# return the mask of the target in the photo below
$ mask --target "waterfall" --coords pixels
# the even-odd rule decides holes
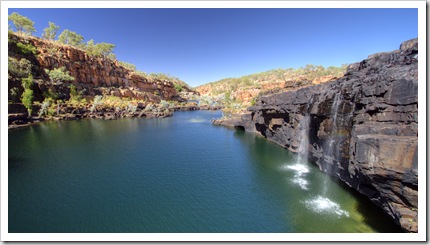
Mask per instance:
[[[300,134],[300,141],[299,150],[296,162],[297,164],[301,163],[306,162],[308,158],[308,154],[309,150],[308,151],[309,139],[309,133],[310,117],[311,116],[308,115],[304,116],[299,124]]]
[[[323,196],[326,196],[328,190],[327,189],[329,178],[332,173],[332,169],[339,155],[339,150],[336,146],[338,141],[338,130],[340,125],[338,123],[338,113],[339,107],[343,99],[341,94],[337,93],[333,99],[333,103],[331,109],[331,115],[332,125],[329,138],[326,141],[323,146],[324,152],[325,167],[323,169],[327,176],[325,177],[322,192]]]
[[[344,216],[349,217],[350,215],[348,211],[343,210],[339,204],[331,200],[327,192],[330,179],[329,175],[325,175],[322,192],[315,193],[315,190],[310,190],[308,181],[305,176],[310,172],[310,166],[308,165],[309,145],[309,137],[311,117],[309,114],[310,107],[315,99],[311,97],[311,102],[308,106],[307,110],[307,114],[302,117],[298,125],[298,130],[297,139],[300,143],[299,144],[298,152],[292,165],[285,166],[287,170],[291,170],[294,171],[294,177],[291,179],[294,184],[299,185],[302,190],[309,191],[310,196],[303,200],[301,202],[305,207],[321,215],[328,215],[333,217],[340,218]],[[328,144],[325,148],[330,152],[330,155],[338,155],[335,150],[335,144],[337,140],[336,133],[340,125],[337,124],[338,110],[343,98],[338,93],[334,99],[331,111],[333,122],[332,132],[327,143]]]
[[[338,117],[339,108],[342,102],[343,98],[341,94],[337,93],[334,98],[331,110],[332,126],[329,138],[328,139],[325,144],[324,158],[327,163],[326,165],[325,172],[327,173],[324,178],[322,190],[321,194],[314,197],[303,202],[305,206],[319,214],[326,214],[333,215],[338,218],[344,216],[349,217],[350,215],[348,211],[343,210],[339,204],[335,202],[330,199],[328,193],[327,194],[330,179],[330,175],[332,170],[332,166],[339,156],[339,149],[337,148],[339,139],[338,135],[338,131],[342,125],[338,121],[343,119]],[[307,122],[305,121],[307,124],[307,130],[305,135],[303,135],[303,131],[301,131],[301,138],[300,151],[299,156],[297,161],[302,161],[302,157],[307,159],[308,155],[308,149],[302,148],[302,144],[307,146],[309,142],[308,132],[309,128],[309,117]]]
[[[310,170],[308,165],[309,143],[310,115],[304,115],[298,125],[299,129],[298,140],[300,141],[298,153],[293,164],[294,165],[287,166],[288,169],[295,171],[294,177],[292,182],[300,186],[304,190],[309,191],[308,184],[306,177]],[[321,215],[328,215],[339,218],[343,216],[349,217],[349,212],[343,210],[339,204],[331,200],[327,195],[327,190],[328,182],[330,177],[327,174],[324,179],[323,190],[319,195],[312,196],[310,199],[306,199],[302,201],[305,207]],[[336,96],[335,104],[332,108],[333,119],[336,123],[337,115],[337,110],[339,106],[341,98]],[[328,146],[334,152],[334,143]]]
[[[310,171],[307,165],[308,155],[308,151],[309,137],[308,139],[310,120],[310,116],[306,114],[301,120],[298,125],[299,129],[299,139],[300,141],[298,153],[295,160],[293,165],[287,166],[287,169],[295,171],[294,177],[292,182],[300,186],[303,190],[308,190],[308,182],[305,178],[306,174]]]
[[[324,157],[327,164],[325,165],[327,165],[325,169],[326,173],[331,174],[332,167],[337,159],[339,155],[339,150],[335,149],[335,145],[338,139],[338,130],[340,125],[338,123],[338,113],[339,107],[343,99],[340,93],[339,93],[335,95],[331,109],[332,129],[331,127],[330,135],[325,144],[324,151]]]

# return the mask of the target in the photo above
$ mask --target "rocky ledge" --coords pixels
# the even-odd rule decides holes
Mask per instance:
[[[164,118],[173,116],[174,111],[215,110],[223,109],[219,106],[210,106],[204,105],[200,106],[194,105],[188,105],[176,106],[167,108],[157,107],[149,111],[144,109],[147,107],[144,104],[138,103],[137,106],[130,108],[105,108],[101,107],[94,110],[88,105],[84,107],[79,107],[63,105],[64,106],[59,107],[58,112],[55,116],[49,116],[39,117],[33,114],[29,117],[26,108],[21,104],[9,104],[8,124],[8,128],[11,129],[19,128],[32,125],[41,122],[51,120],[76,120],[84,118],[92,118],[108,120],[113,120],[121,118],[129,118],[133,117],[144,118]],[[40,106],[35,106],[36,112]]]
[[[49,116],[39,117],[35,115],[29,116],[24,106],[15,104],[13,106],[14,113],[8,113],[8,128],[11,129],[23,127],[50,120],[77,120],[85,118],[92,118],[108,120],[113,120],[121,118],[139,117],[140,118],[161,118],[173,116],[173,110],[165,110],[164,107],[149,111],[144,110],[144,108],[138,106],[134,109],[120,108],[99,108],[96,110],[92,110],[89,106],[85,107],[63,106],[59,109],[59,113],[53,116]]]
[[[49,91],[58,95],[58,99],[68,99],[70,84],[73,84],[80,93],[84,96],[92,98],[97,95],[108,95],[157,103],[163,100],[184,101],[175,89],[173,82],[161,79],[149,78],[140,75],[124,67],[116,60],[111,60],[104,57],[92,56],[83,50],[74,47],[51,42],[40,38],[29,36],[24,37],[9,33],[8,57],[20,60],[24,58],[30,61],[32,66],[32,75],[34,79],[34,96],[36,101],[42,101],[47,96],[43,95]],[[46,71],[64,67],[74,79],[73,81],[55,82],[51,82]],[[14,89],[22,93],[21,79],[12,76],[8,79],[9,89]],[[22,43],[34,46],[36,49],[36,54],[30,53],[23,54],[17,44]],[[188,87],[184,86],[182,89],[189,93],[194,94]],[[9,100],[17,99],[10,96]]]
[[[343,77],[329,82],[292,91],[261,97],[255,106],[250,107],[247,114],[237,115],[227,119],[215,120],[213,123],[238,128],[261,135],[293,152],[298,152],[301,139],[301,130],[305,127],[309,140],[308,149],[310,161],[316,163],[321,170],[337,178],[364,195],[381,208],[406,231],[418,232],[418,68],[418,40],[414,39],[402,43],[399,50],[375,54],[360,62],[350,65],[346,73]],[[306,126],[300,122],[310,122]]]

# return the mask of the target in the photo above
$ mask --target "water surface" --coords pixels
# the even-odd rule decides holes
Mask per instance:
[[[210,119],[221,117],[221,112],[203,111],[188,112],[175,112],[174,117],[161,119],[142,119],[134,118],[109,121],[92,119],[77,121],[48,122],[25,128],[9,131],[9,203],[8,207],[9,232],[222,232],[400,232],[380,210],[361,197],[355,195],[320,172],[314,165],[299,161],[290,152],[253,134],[212,125]]]

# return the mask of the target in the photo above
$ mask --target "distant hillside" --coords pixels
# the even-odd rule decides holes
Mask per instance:
[[[295,69],[291,68],[287,69],[276,69],[244,76],[237,78],[227,78],[214,82],[199,86],[195,89],[203,96],[208,96],[212,97],[216,100],[222,100],[226,107],[235,110],[240,110],[252,105],[258,96],[264,94],[291,90],[310,85],[322,83],[341,77],[346,72],[347,64],[340,67],[331,66],[326,68],[322,66],[306,65],[307,66]]]

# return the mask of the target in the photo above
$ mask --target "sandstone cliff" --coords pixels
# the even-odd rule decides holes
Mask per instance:
[[[49,90],[59,94],[61,99],[66,99],[69,92],[68,86],[72,83],[76,86],[78,91],[83,91],[83,95],[91,97],[103,94],[126,98],[137,99],[152,102],[160,102],[160,100],[182,100],[175,89],[174,84],[170,81],[146,78],[134,73],[130,70],[123,67],[116,62],[106,58],[89,56],[85,51],[69,46],[55,43],[31,36],[24,38],[13,34],[9,34],[12,42],[9,42],[9,57],[13,57],[19,59],[24,58],[29,59],[33,66],[32,71],[35,82],[35,100],[43,101],[43,93]],[[49,78],[44,69],[50,70],[64,66],[76,80],[59,84],[53,84],[49,82]],[[22,54],[16,46],[18,42],[32,44],[37,50],[37,54]],[[9,89],[14,88],[20,89],[21,86],[19,82],[13,79],[9,79]]]
[[[414,39],[402,43],[399,50],[371,55],[367,59],[349,66],[345,75],[337,80],[288,92],[261,97],[255,106],[248,108],[249,113],[216,123],[234,127],[241,127],[248,131],[255,132],[296,153],[301,141],[299,124],[304,117],[309,117],[308,135],[309,141],[308,149],[310,160],[318,165],[321,171],[336,177],[366,196],[395,220],[403,229],[417,233],[418,193],[418,67],[418,40]]]
[[[230,101],[240,105],[241,111],[245,111],[247,107],[251,106],[255,102],[256,98],[266,94],[288,91],[303,87],[309,86],[313,84],[321,84],[337,78],[343,74],[346,69],[346,65],[339,67],[334,67],[334,66],[326,68],[322,66],[315,66],[310,64],[305,67],[284,69],[280,68],[259,73],[255,73],[237,78],[227,78],[214,82],[196,87],[196,89],[200,94],[215,97],[224,95],[227,109],[229,107],[228,102]]]

